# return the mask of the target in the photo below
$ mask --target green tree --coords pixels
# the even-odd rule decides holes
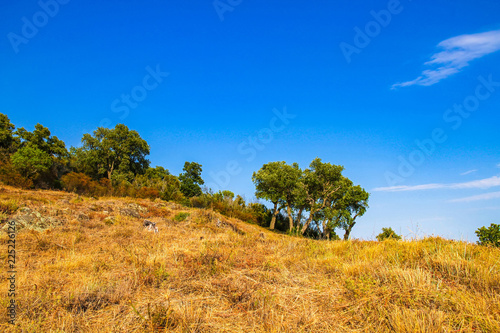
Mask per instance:
[[[52,157],[60,162],[68,158],[68,152],[66,148],[65,143],[59,139],[55,136],[51,136],[51,133],[49,129],[40,124],[36,124],[34,132],[30,132],[23,128],[19,128],[15,133],[19,138],[21,143],[20,144],[21,147],[31,146],[39,149],[44,152],[48,154]]]
[[[158,190],[160,194],[160,198],[164,200],[169,201],[173,200],[175,201],[180,200],[184,197],[180,191],[180,183],[179,178],[169,173],[169,170],[165,169],[160,166],[158,166],[154,168],[148,168],[144,175],[137,175],[134,180],[134,186],[139,189],[145,187],[152,188]]]
[[[60,177],[69,171],[67,166],[69,154],[63,141],[52,135],[49,129],[38,123],[32,133],[23,128],[17,129],[14,134],[17,136],[19,150],[10,158],[16,169],[22,168],[22,174],[29,174],[28,178],[37,181],[37,185],[45,185],[58,186]],[[26,159],[30,156],[36,160],[30,162]],[[50,158],[51,162],[47,162]]]
[[[341,207],[341,211],[338,225],[345,231],[344,240],[348,240],[353,227],[356,223],[357,218],[364,215],[368,207],[368,203],[369,193],[362,188],[358,184],[358,186],[349,187],[344,197],[340,206]]]
[[[236,195],[232,192],[228,190],[221,191],[223,199],[229,202],[232,202],[235,196]]]
[[[170,174],[169,170],[167,170],[164,168],[160,166],[157,166],[154,168],[149,167],[145,172],[145,176],[149,179],[163,180],[164,179]]]
[[[494,224],[492,223],[488,228],[484,227],[484,226],[476,230],[475,232],[479,239],[478,244],[483,245],[491,245],[496,247],[500,247],[500,224]]]
[[[11,123],[9,118],[4,114],[0,114],[0,149],[1,149],[8,153],[12,153],[15,149],[19,143],[19,139],[14,136],[14,132],[15,126]]]
[[[234,201],[237,206],[241,209],[245,209],[246,208],[246,204],[244,198],[242,196],[238,195],[237,195]]]
[[[180,190],[184,195],[185,197],[189,198],[202,195],[202,190],[200,186],[205,183],[201,177],[202,169],[202,165],[194,162],[185,162],[183,170],[184,172],[179,175],[179,179],[181,184]]]
[[[45,173],[51,168],[53,164],[53,160],[49,154],[36,147],[30,145],[21,148],[15,153],[11,157],[11,162],[15,169],[19,171],[24,177],[35,180],[39,178],[41,174]]]
[[[271,201],[274,206],[270,226],[273,230],[281,208],[287,207],[288,231],[299,230],[302,235],[307,234],[314,237],[319,236],[323,238],[338,237],[333,229],[340,227],[346,231],[345,236],[347,238],[356,222],[356,218],[363,215],[367,208],[368,194],[359,186],[353,186],[352,181],[342,175],[343,167],[323,162],[318,157],[310,163],[309,169],[302,171],[296,162],[289,166],[284,162],[271,162],[266,164],[258,171],[254,173],[252,179],[256,187],[256,197]],[[305,212],[309,212],[306,221],[302,224],[302,216]]]
[[[302,172],[297,163],[290,165],[283,161],[278,162],[271,162],[263,166],[258,172],[254,173],[252,179],[256,186],[256,197],[268,200],[274,204],[273,217],[271,221],[270,230],[275,228],[276,217],[281,209],[286,207],[287,211],[288,224],[288,230],[291,231],[294,227],[293,211],[300,191],[300,184]]]
[[[255,191],[256,198],[268,200],[272,202],[274,206],[270,226],[271,230],[275,228],[276,218],[282,208],[284,207],[285,199],[284,195],[285,191],[284,179],[282,171],[285,164],[285,162],[271,162],[266,164],[259,170],[253,173],[252,180],[256,187],[256,193]]]
[[[77,170],[85,173],[97,179],[105,177],[111,180],[114,173],[120,174],[117,179],[125,178],[130,181],[135,175],[145,173],[149,166],[149,161],[146,157],[150,153],[150,148],[146,141],[140,137],[137,131],[131,130],[126,126],[122,124],[117,124],[114,129],[109,129],[101,127],[94,131],[93,135],[85,134],[82,139],[83,146],[72,150],[73,159]]]
[[[305,199],[309,213],[309,217],[308,218],[302,227],[301,234],[304,234],[318,212],[320,212],[331,203],[337,193],[342,187],[341,181],[345,179],[341,174],[343,170],[343,166],[333,165],[329,163],[324,163],[318,158],[317,158],[310,163],[310,168],[305,170],[302,185],[304,187]]]
[[[382,241],[388,239],[390,239],[401,240],[401,236],[400,236],[391,228],[382,228],[382,232],[378,235],[376,237],[378,241]]]

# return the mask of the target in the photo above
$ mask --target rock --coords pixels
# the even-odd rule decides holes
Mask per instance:
[[[13,218],[16,224],[16,228],[18,231],[24,229],[28,229],[32,230],[41,231],[53,228],[62,225],[64,221],[48,216],[43,216],[39,212],[28,209],[20,210],[18,215]]]
[[[28,214],[31,213],[31,209],[27,207],[21,207],[19,210],[20,213]]]
[[[130,204],[129,203],[128,207],[120,209],[120,214],[125,215],[123,216],[128,216],[136,218],[140,218],[141,216],[141,214],[143,214],[147,213],[147,209],[137,204],[132,204],[134,203]]]

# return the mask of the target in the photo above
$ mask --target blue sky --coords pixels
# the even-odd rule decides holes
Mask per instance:
[[[254,190],[250,175],[268,161],[298,162],[304,169],[316,157],[345,167],[345,175],[371,192],[370,208],[354,229],[353,237],[371,239],[388,225],[407,237],[433,235],[475,241],[474,231],[481,226],[499,222],[500,184],[499,120],[500,96],[500,3],[494,0],[458,1],[270,1],[225,0],[215,1],[110,1],[44,0],[1,3],[0,80],[2,110],[16,126],[31,129],[39,121],[69,146],[79,146],[82,135],[102,126],[123,123],[139,132],[150,144],[152,165],[162,165],[177,175],[186,160],[203,164],[203,179],[213,187],[228,189],[252,199]]]

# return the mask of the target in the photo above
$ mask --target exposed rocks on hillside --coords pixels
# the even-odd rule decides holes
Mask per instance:
[[[127,207],[123,208],[120,208],[120,213],[125,216],[128,216],[136,218],[140,218],[141,214],[145,214],[148,212],[147,208],[140,206],[141,205],[130,203]]]
[[[34,230],[41,231],[59,226],[63,224],[65,220],[61,219],[43,215],[39,212],[26,207],[21,207],[17,212],[11,219],[16,221],[16,228],[18,231],[24,229],[29,229]],[[7,224],[3,227],[7,229]]]

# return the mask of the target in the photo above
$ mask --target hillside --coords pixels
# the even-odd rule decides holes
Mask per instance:
[[[116,198],[87,198],[64,192],[44,191],[27,191],[3,186],[0,193],[0,208],[2,212],[1,257],[3,265],[3,276],[7,276],[7,221],[14,219],[19,230],[16,239],[16,299],[18,303],[16,327],[10,325],[5,314],[1,320],[1,331],[50,332],[298,332],[500,332],[500,250],[436,238],[429,238],[417,241],[320,241],[283,235],[205,210],[186,208],[170,202]],[[9,304],[7,280],[3,279],[0,299],[3,310]],[[145,218],[158,223],[159,233],[146,232],[141,226]]]

